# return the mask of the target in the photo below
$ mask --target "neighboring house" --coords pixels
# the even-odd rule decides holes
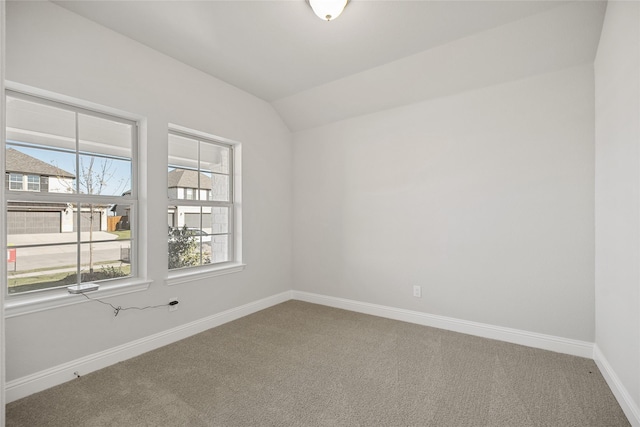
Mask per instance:
[[[131,207],[127,204],[114,204],[111,208],[112,215],[116,217],[121,217],[115,229],[122,230],[130,230],[130,213]],[[126,196],[131,195],[131,189],[122,194],[122,196]]]
[[[179,199],[194,200],[198,199],[198,191],[200,200],[210,200],[211,196],[212,181],[210,177],[197,171],[177,168],[168,172],[168,196],[172,199]],[[185,225],[190,228],[201,229],[200,218],[200,207],[196,206],[170,206],[168,212],[168,225],[174,227],[182,227]],[[202,230],[211,233],[212,229],[206,225],[211,223],[211,216],[210,207],[208,212],[203,212],[202,221]],[[198,184],[198,174],[200,179]]]
[[[168,172],[168,196],[170,199],[185,200],[211,200],[212,194],[212,188],[214,184],[211,178],[205,174],[192,170],[176,168]],[[218,208],[206,208],[202,213],[202,225],[201,227],[200,206],[193,206],[176,205],[168,207],[168,226],[175,227],[182,227],[186,225],[189,228],[201,229],[209,234],[221,231],[212,228],[212,214],[221,213],[214,210]],[[130,213],[128,205],[115,205],[110,209],[113,215],[122,217],[125,222],[120,227],[127,228]],[[130,193],[130,191],[123,193],[123,195]]]
[[[5,188],[9,194],[14,191],[21,191],[45,193],[69,193],[73,191],[76,177],[71,173],[12,148],[8,148],[5,152],[6,158],[6,165]],[[69,203],[44,202],[27,202],[9,201],[8,205],[7,218],[7,234],[26,234],[72,232],[76,230],[77,219],[77,212]],[[104,209],[94,213],[94,231],[106,229],[106,212]],[[90,226],[88,215],[81,215],[81,231],[88,231]],[[95,215],[99,215],[99,220],[95,221]]]
[[[12,148],[6,149],[6,183],[5,188],[10,191],[22,191],[45,192],[67,193],[71,192],[75,181],[75,175],[45,162],[28,155]]]
[[[178,203],[168,206],[168,226],[180,228],[185,226],[193,230],[195,236],[199,238],[208,254],[213,262],[221,262],[229,259],[229,244],[226,234],[229,227],[229,216],[226,207],[204,206],[191,206]],[[206,200],[213,200],[228,191],[225,181],[213,179],[205,173],[192,170],[177,168],[168,172],[168,195],[170,199],[179,200]]]

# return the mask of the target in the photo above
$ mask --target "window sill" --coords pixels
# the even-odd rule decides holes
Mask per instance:
[[[223,266],[219,266],[203,270],[191,271],[178,271],[170,272],[168,277],[165,282],[167,285],[171,286],[209,278],[243,271],[246,265],[239,263],[234,263],[230,264],[227,264]]]
[[[65,288],[39,293],[34,293],[23,295],[11,295],[5,297],[5,318],[9,318],[38,312],[57,308],[81,303],[90,301],[79,294],[70,294]],[[153,281],[147,280],[134,279],[129,281],[123,281],[116,284],[105,284],[100,286],[99,290],[86,293],[93,298],[106,298],[116,296],[147,290]]]

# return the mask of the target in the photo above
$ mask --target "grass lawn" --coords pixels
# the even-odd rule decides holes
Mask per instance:
[[[119,230],[117,231],[113,231],[108,233],[116,235],[118,236],[116,240],[130,240],[131,238],[131,231],[129,230]]]
[[[57,272],[53,271],[41,274],[36,276],[18,277],[12,278],[11,271],[8,276],[9,294],[35,290],[68,286],[76,283],[76,273],[67,271]],[[98,266],[95,271],[96,278],[88,281],[102,280],[112,278],[108,276],[102,278],[102,267]],[[117,268],[125,276],[129,275],[131,270],[130,265],[126,264]]]

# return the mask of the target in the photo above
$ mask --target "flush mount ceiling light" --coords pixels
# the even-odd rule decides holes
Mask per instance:
[[[339,16],[349,2],[349,0],[306,0],[314,12],[319,18],[324,20],[329,21],[333,20]]]

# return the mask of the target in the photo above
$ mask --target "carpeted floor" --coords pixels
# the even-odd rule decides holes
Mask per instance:
[[[594,363],[590,360],[296,301],[290,301],[9,404],[7,408],[7,426],[411,426],[581,426],[613,427],[630,425]]]

